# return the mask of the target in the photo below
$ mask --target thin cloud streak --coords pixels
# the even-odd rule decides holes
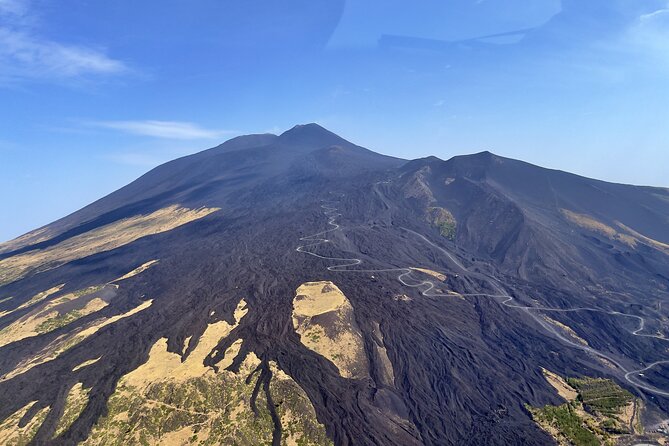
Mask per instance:
[[[94,75],[118,75],[130,71],[124,62],[111,58],[99,49],[53,41],[40,36],[38,30],[39,24],[30,13],[30,2],[18,0],[0,0],[0,81],[7,83],[29,80],[38,80],[51,82]]]
[[[101,128],[115,130],[130,134],[160,138],[171,139],[189,140],[200,139],[217,139],[239,133],[234,131],[214,129],[207,129],[191,122],[148,120],[141,120],[137,121],[101,121],[89,123],[90,125]]]

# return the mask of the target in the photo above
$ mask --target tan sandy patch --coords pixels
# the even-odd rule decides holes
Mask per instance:
[[[212,351],[221,339],[227,336],[238,324],[247,312],[246,303],[242,298],[235,311],[235,324],[231,325],[224,321],[220,321],[213,324],[209,324],[205,331],[199,339],[197,345],[183,361],[181,355],[167,351],[167,338],[162,338],[153,346],[149,354],[149,359],[142,365],[128,374],[123,379],[125,384],[139,388],[144,388],[152,383],[163,380],[184,381],[189,379],[203,376],[209,373],[214,374],[213,369],[204,365],[204,360]]]
[[[148,300],[125,313],[113,316],[109,318],[102,318],[92,322],[88,326],[60,336],[53,341],[46,347],[38,353],[23,360],[11,371],[0,378],[0,382],[5,381],[26,372],[36,366],[52,360],[58,357],[62,353],[83,341],[94,334],[101,329],[120,320],[131,316],[151,306],[153,300]]]
[[[133,277],[143,272],[151,267],[157,263],[158,263],[158,260],[152,260],[150,261],[145,263],[126,274],[110,282],[111,283],[117,282],[125,279]]]
[[[563,378],[556,374],[546,369],[542,368],[542,371],[546,380],[558,393],[561,397],[567,401],[575,400],[578,394],[577,391],[567,384]]]
[[[610,239],[619,241],[631,247],[635,247],[637,243],[637,239],[627,234],[621,233],[612,227],[605,224],[597,220],[590,216],[584,214],[580,214],[566,209],[560,209],[561,214],[569,221],[585,229],[604,235]]]
[[[49,303],[43,308],[36,312],[32,312],[20,318],[0,331],[0,347],[24,339],[47,333],[75,321],[80,318],[101,310],[109,304],[100,298],[92,299],[82,308],[63,314],[51,310],[56,306],[79,297],[73,294],[69,294]]]
[[[48,270],[73,260],[82,258],[97,253],[111,250],[132,242],[143,237],[168,231],[195,220],[202,218],[220,209],[214,208],[189,209],[173,205],[146,215],[140,215],[120,220],[73,237],[55,245],[41,250],[35,250],[0,260],[0,284],[8,283],[16,280],[35,270]]]
[[[368,364],[364,349],[364,345],[362,335],[355,321],[353,309],[348,299],[334,283],[327,281],[303,283],[297,290],[293,303],[292,319],[294,328],[300,337],[301,342],[308,348],[328,359],[337,366],[341,375],[348,378],[361,378],[368,375]]]
[[[411,270],[418,271],[436,278],[440,281],[444,282],[447,278],[447,276],[441,273],[429,269],[413,267],[412,266]]]
[[[33,401],[17,411],[0,423],[0,444],[5,445],[24,445],[29,443],[33,438],[37,431],[41,426],[49,411],[49,406],[38,411],[26,425],[22,427],[18,426],[20,421],[28,411],[38,401]]]
[[[18,310],[26,308],[44,300],[50,296],[58,292],[63,288],[65,284],[61,284],[44,291],[38,293],[29,300],[20,305],[17,309]]]
[[[619,419],[622,421],[625,426],[629,426],[633,428],[632,423],[634,419],[636,411],[636,401],[634,400],[627,405],[622,408],[621,409],[618,415]]]
[[[79,370],[89,366],[96,363],[97,362],[103,357],[101,355],[100,357],[93,359],[87,360],[76,366],[72,369],[72,372],[75,372]]]
[[[572,328],[567,325],[562,323],[547,316],[543,316],[544,320],[545,320],[551,324],[558,327],[567,333],[571,337],[583,345],[588,345],[587,341],[579,336]]]
[[[339,310],[340,308],[350,306],[349,301],[339,288],[331,282],[322,281],[320,282],[308,282],[300,286],[297,290],[297,296],[293,302],[294,313],[303,316],[316,316],[327,312]],[[295,318],[293,321],[296,324]]]
[[[171,446],[185,446],[193,444],[190,440],[195,433],[193,426],[188,426],[184,428],[177,431],[169,432],[163,435],[160,440],[160,445]]]
[[[669,244],[664,243],[653,239],[646,236],[636,231],[620,222],[615,222],[619,227],[629,233],[634,237],[642,242],[662,251],[669,252]]]
[[[617,234],[617,231],[613,228],[587,215],[578,213],[565,209],[559,209],[563,216],[573,223],[584,228],[597,232],[612,238]]]
[[[243,341],[242,339],[238,339],[224,352],[224,356],[219,362],[215,364],[220,370],[224,370],[231,365],[238,354],[241,348]]]
[[[184,341],[184,345],[181,353],[182,353],[183,356],[190,346],[190,343],[193,337],[194,336],[190,335]]]

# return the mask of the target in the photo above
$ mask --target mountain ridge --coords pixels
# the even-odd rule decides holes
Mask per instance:
[[[606,183],[540,167],[485,152],[443,160],[435,157],[407,161],[381,155],[349,142],[315,124],[294,127],[281,135],[262,134],[234,138],[216,147],[159,166],[123,188],[58,221],[0,246],[0,427],[0,437],[23,432],[12,424],[15,417],[27,417],[32,444],[102,444],[139,441],[139,431],[158,444],[186,432],[198,444],[239,441],[228,427],[252,445],[252,435],[276,446],[299,439],[307,444],[368,445],[451,444],[549,444],[554,441],[528,408],[564,403],[543,370],[565,377],[604,377],[646,400],[639,418],[650,427],[669,411],[669,380],[664,374],[668,315],[660,304],[669,294],[669,204],[660,189]],[[146,418],[156,403],[167,412]],[[236,420],[226,410],[235,406]]]

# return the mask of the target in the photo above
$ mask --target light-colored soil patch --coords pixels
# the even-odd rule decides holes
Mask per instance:
[[[224,353],[224,357],[219,362],[215,364],[220,370],[224,370],[231,365],[238,354],[241,348],[243,341],[242,339],[237,339]]]
[[[63,288],[65,284],[61,284],[44,291],[38,293],[29,300],[20,305],[17,309],[18,310],[26,308],[44,300],[50,296],[58,292]]]
[[[565,332],[572,338],[583,345],[588,345],[587,341],[579,336],[572,328],[567,325],[562,323],[547,316],[543,316],[544,320],[555,326],[559,328]]]
[[[81,308],[77,308],[65,313],[50,311],[62,304],[74,301],[103,289],[105,285],[96,285],[61,296],[45,304],[44,303],[50,296],[58,292],[63,288],[64,283],[48,290],[38,293],[16,309],[22,309],[30,307],[35,307],[32,311],[7,327],[0,332],[0,346],[6,345],[12,342],[46,333],[71,323],[80,318],[98,311],[107,306],[108,302],[100,298],[93,298]],[[145,271],[158,262],[157,259],[147,262],[108,284],[112,284],[116,288],[120,287],[115,282],[135,276]]]
[[[70,390],[66,399],[64,411],[59,420],[53,437],[57,437],[69,429],[70,427],[79,417],[88,403],[90,390],[83,387],[82,383],[76,383]]]
[[[664,243],[653,239],[646,236],[619,222],[615,222],[619,227],[629,233],[634,237],[644,243],[664,252],[669,253],[669,244]]]
[[[144,388],[148,385],[163,380],[182,381],[214,373],[213,369],[204,365],[204,360],[212,351],[221,339],[227,336],[230,332],[239,322],[247,312],[245,301],[242,299],[235,310],[236,325],[231,325],[224,321],[220,321],[209,325],[200,338],[194,350],[182,361],[181,355],[167,351],[167,338],[162,338],[152,347],[147,362],[128,374],[123,378],[125,384],[139,388]]]
[[[418,271],[436,278],[437,279],[442,282],[446,280],[447,276],[441,273],[429,269],[413,267],[412,266],[411,270]]]
[[[600,222],[592,217],[584,214],[580,214],[566,209],[559,209],[563,216],[573,223],[583,228],[591,230],[607,236],[612,239],[618,232],[613,228],[605,224]]]
[[[39,410],[25,426],[20,427],[19,422],[33,405],[37,403],[35,400],[17,411],[6,419],[0,423],[0,443],[4,446],[20,446],[27,445],[33,438],[38,430],[41,426],[49,411],[48,407]]]
[[[575,389],[568,385],[564,379],[560,376],[546,369],[542,369],[543,375],[547,381],[558,393],[561,397],[567,401],[574,400],[578,395]]]
[[[58,357],[59,355],[93,335],[101,329],[120,320],[131,316],[151,306],[153,300],[148,300],[125,313],[113,316],[109,318],[101,318],[92,322],[85,327],[79,328],[69,333],[61,335],[53,341],[45,348],[39,352],[21,361],[16,368],[0,378],[0,382],[7,380],[26,372],[36,366],[52,360]]]
[[[152,260],[145,263],[126,274],[110,282],[110,283],[114,283],[119,281],[133,277],[145,271],[154,265],[158,263],[158,260]]]
[[[100,357],[88,360],[83,362],[72,369],[72,372],[75,372],[98,362],[102,357],[101,355]]]
[[[353,309],[348,299],[334,283],[327,281],[303,283],[297,290],[293,303],[293,311],[292,316],[293,326],[305,346],[334,363],[343,377],[350,378],[360,378],[368,376],[368,363],[364,350],[364,345],[362,335],[355,321]]]
[[[146,215],[140,215],[114,222],[79,235],[47,248],[28,252],[0,260],[0,285],[14,281],[35,270],[41,271],[53,268],[73,260],[89,256],[96,253],[112,250],[146,236],[168,231],[195,220],[202,218],[220,209],[214,208],[189,209],[173,205]]]
[[[596,232],[609,238],[610,239],[619,241],[631,247],[635,247],[637,243],[636,239],[628,234],[618,232],[616,229],[603,223],[588,215],[578,213],[565,209],[560,209],[561,214],[568,220],[574,224],[590,231]]]
[[[293,321],[294,325],[296,324],[295,315],[310,317],[319,315],[346,307],[350,307],[349,301],[339,288],[331,282],[321,281],[323,282],[308,282],[300,286],[297,290],[297,295],[293,302],[293,310],[294,316]]]
[[[191,440],[194,436],[197,437],[197,434],[192,426],[188,426],[184,428],[177,431],[169,432],[163,435],[160,439],[160,444],[167,446],[187,446],[192,444]]]
[[[89,287],[89,288],[65,295],[36,308],[32,311],[18,319],[0,331],[0,347],[27,338],[36,336],[50,332],[56,329],[67,325],[75,321],[80,318],[101,310],[109,304],[100,298],[95,298],[88,301],[83,307],[62,313],[56,310],[59,305],[76,300],[99,290],[102,287]],[[51,291],[55,289],[59,290],[61,286],[48,290]],[[38,303],[47,297],[40,297]]]

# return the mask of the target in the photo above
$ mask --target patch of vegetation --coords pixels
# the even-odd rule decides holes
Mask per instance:
[[[576,446],[598,446],[602,444],[598,438],[589,428],[585,421],[576,411],[576,406],[572,403],[566,403],[560,406],[551,406],[549,405],[539,409],[533,408],[529,408],[534,419],[541,425],[549,430],[554,429],[570,443]]]
[[[622,436],[633,434],[630,424],[631,409],[629,405],[635,400],[633,395],[609,379],[584,377],[586,378],[567,378],[564,383],[576,391],[575,396],[570,399],[568,403],[558,406],[546,406],[540,409],[528,407],[535,421],[545,430],[558,440],[571,444],[578,445],[613,444]],[[638,407],[634,406],[634,411],[638,413]],[[639,428],[638,432],[643,431]]]
[[[161,444],[170,444],[170,436],[185,429],[190,432],[187,438],[191,439],[193,444],[204,445],[271,444],[273,425],[263,392],[259,392],[256,404],[258,412],[254,414],[249,401],[255,382],[245,383],[245,377],[226,374],[222,375],[194,378],[184,381],[167,381],[157,382],[143,389],[121,383],[108,402],[108,414],[99,420],[88,439],[82,444],[90,445]]]
[[[36,402],[30,403],[7,418],[0,423],[0,443],[4,446],[24,446],[30,443],[41,426],[50,409],[49,407],[42,408],[36,413],[32,417],[25,425],[21,426],[20,422],[29,410]]]
[[[103,285],[94,285],[96,286],[91,286],[87,288],[73,292],[72,294],[75,298],[91,294],[100,290],[105,286]]]
[[[631,393],[619,386],[611,380],[600,378],[568,378],[567,383],[579,392],[578,398],[587,410],[605,416],[614,416],[618,414],[621,408],[626,406],[631,403],[634,397]]]
[[[306,335],[311,342],[316,343],[321,339],[319,332],[315,331],[313,331],[306,334]]]
[[[82,317],[83,316],[81,312],[77,310],[73,310],[69,312],[49,319],[39,324],[35,329],[36,333],[42,334],[50,332],[56,329],[67,325]]]
[[[440,234],[444,237],[450,240],[455,240],[457,229],[457,223],[453,215],[447,209],[439,207],[429,207],[427,210],[428,220],[433,225],[439,228]]]
[[[456,231],[456,226],[455,222],[443,222],[439,224],[440,234],[445,237],[451,241],[455,239]]]

